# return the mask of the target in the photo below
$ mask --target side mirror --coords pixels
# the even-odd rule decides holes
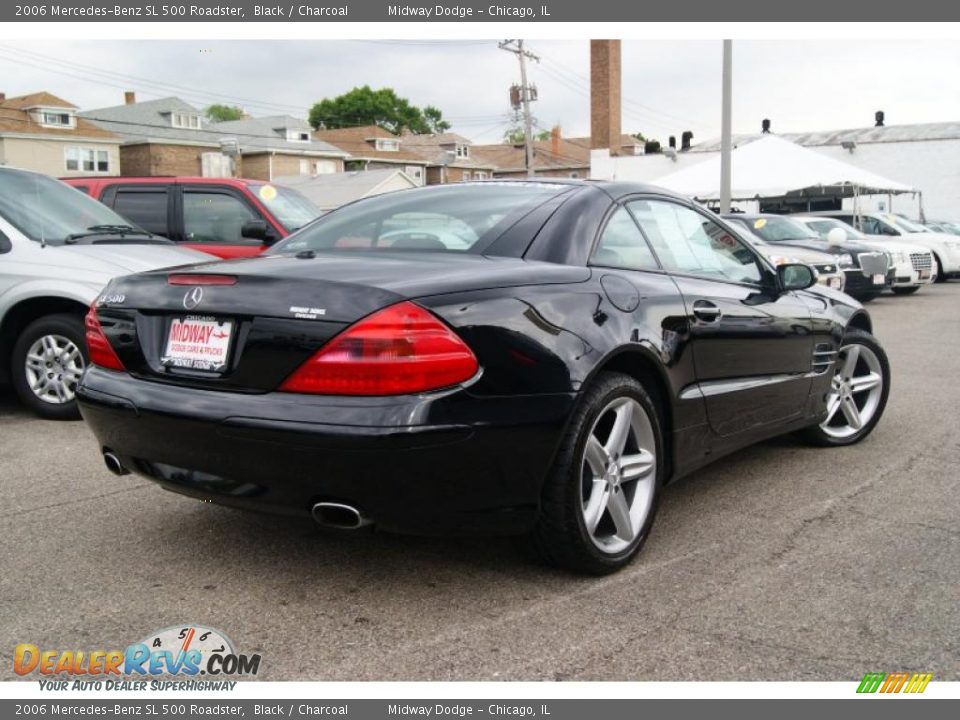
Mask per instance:
[[[839,245],[844,243],[847,239],[847,232],[842,228],[836,227],[829,231],[826,238],[829,244],[834,245]]]
[[[266,221],[259,219],[252,219],[244,223],[241,229],[241,235],[243,238],[259,240],[266,242],[270,237],[270,232]]]
[[[778,265],[777,270],[778,279],[781,289],[785,291],[796,290],[802,290],[810,287],[816,283],[817,279],[816,271],[811,267],[805,264],[794,263]]]
[[[0,232],[0,254],[9,252],[12,248],[12,244],[8,237],[4,233]]]

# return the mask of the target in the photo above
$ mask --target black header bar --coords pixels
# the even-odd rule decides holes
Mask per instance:
[[[625,22],[724,21],[743,22],[766,21],[845,21],[862,23],[881,21],[960,21],[960,4],[951,5],[940,0],[917,0],[907,3],[884,0],[807,0],[798,3],[772,2],[768,0],[730,0],[720,3],[710,0],[689,0],[677,3],[622,0],[504,0],[496,3],[463,0],[459,2],[389,2],[382,0],[284,0],[274,3],[251,0],[193,0],[189,2],[136,0],[24,0],[0,5],[0,22],[204,22],[442,22]]]

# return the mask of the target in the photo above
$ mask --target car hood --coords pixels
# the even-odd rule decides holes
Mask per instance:
[[[848,241],[841,244],[832,244],[824,240],[812,238],[807,238],[773,243],[769,244],[775,248],[781,248],[800,247],[818,251],[834,255],[840,255],[854,253],[877,252],[873,247],[857,242]]]
[[[918,248],[916,244],[895,241],[877,240],[872,238],[868,241],[862,241],[862,244],[869,246],[878,251],[889,252],[896,252],[908,254],[917,252]]]
[[[198,251],[165,245],[139,245],[133,244],[111,245],[73,245],[59,246],[55,249],[73,267],[82,270],[104,273],[111,276],[140,272],[175,266],[212,261],[214,256]]]
[[[770,258],[776,256],[794,258],[802,263],[825,264],[835,264],[836,262],[834,255],[820,251],[798,246],[782,247],[768,243],[754,243],[758,251],[766,257]]]

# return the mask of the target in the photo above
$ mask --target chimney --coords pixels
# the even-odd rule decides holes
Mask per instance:
[[[611,155],[619,155],[621,147],[621,40],[591,40],[591,92],[590,96],[591,108],[591,149],[609,149]]]
[[[771,125],[771,121],[768,119],[762,119],[762,134],[769,134],[771,130],[770,131]]]
[[[688,130],[683,132],[681,136],[681,151],[685,151],[689,150],[691,146],[691,142],[693,138],[693,132]]]
[[[550,134],[551,144],[551,154],[555,157],[559,156],[560,150],[561,129],[559,125],[553,127]]]
[[[126,91],[124,94],[124,99],[125,105],[132,105],[136,103],[136,96],[134,91]]]
[[[676,149],[676,137],[671,135],[668,140],[668,146],[672,149]]]
[[[885,115],[882,110],[875,113],[875,127],[884,127],[884,123]]]

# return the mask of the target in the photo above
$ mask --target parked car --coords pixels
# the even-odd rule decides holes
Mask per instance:
[[[817,283],[843,292],[845,281],[845,275],[833,255],[827,253],[800,247],[792,247],[787,249],[768,243],[739,224],[734,224],[739,236],[748,242],[775,266],[800,263],[808,264],[816,270],[817,276]]]
[[[721,456],[768,437],[799,430],[812,443],[837,447],[861,441],[875,427],[887,402],[889,365],[862,306],[844,294],[816,285],[813,270],[805,264],[771,265],[720,219],[686,199],[643,184],[541,180],[534,182],[463,183],[414,189],[362,200],[333,211],[257,257],[114,279],[88,314],[92,363],[79,388],[81,408],[109,468],[116,473],[137,472],[176,492],[232,506],[313,518],[321,525],[352,529],[374,523],[387,530],[422,533],[521,533],[551,563],[595,574],[613,571],[630,561],[649,534],[663,485]],[[462,249],[379,244],[380,232],[412,228],[423,215],[445,215],[470,245]]]
[[[818,234],[823,239],[831,243],[834,236],[840,244],[851,239],[859,243],[889,254],[893,264],[895,276],[891,289],[896,294],[913,294],[923,286],[933,283],[936,278],[936,263],[932,252],[914,245],[897,241],[886,236],[867,236],[837,218],[827,217],[790,215],[791,219],[805,225]]]
[[[926,227],[936,232],[952,235],[960,235],[960,223],[949,221],[929,221],[925,223]]]
[[[783,215],[732,213],[724,216],[728,220],[746,228],[766,241],[780,248],[804,247],[833,255],[845,275],[845,292],[861,302],[869,302],[893,284],[894,275],[891,260],[887,254],[865,245],[850,241],[835,245],[822,239],[813,230]]]
[[[45,175],[0,167],[0,372],[0,382],[11,384],[25,405],[43,417],[57,419],[78,418],[74,390],[86,363],[84,318],[89,306],[112,277],[134,272],[213,259],[210,255],[181,248],[129,224],[110,209]]]
[[[70,178],[63,181],[99,200],[136,225],[187,247],[225,258],[258,255],[268,247],[319,216],[322,212],[297,190],[255,180],[195,177],[134,177]]]
[[[950,278],[960,277],[960,240],[955,235],[932,231],[924,226],[892,213],[868,212],[856,215],[851,211],[824,211],[809,213],[811,215],[833,217],[853,226],[868,236],[893,237],[900,241],[916,245],[935,253],[937,282],[942,282]]]

